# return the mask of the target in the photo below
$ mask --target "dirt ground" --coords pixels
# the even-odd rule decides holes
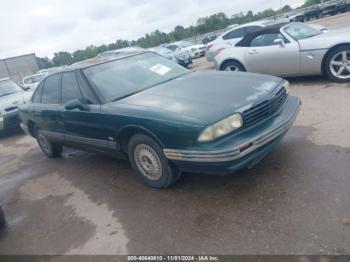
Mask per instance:
[[[350,227],[347,222],[350,218],[350,84],[335,84],[322,77],[288,78],[291,83],[291,94],[302,98],[302,108],[295,124],[283,141],[261,162],[251,170],[244,170],[232,175],[223,177],[199,174],[185,174],[175,186],[167,190],[154,190],[141,185],[134,176],[128,163],[103,156],[67,149],[61,159],[46,159],[34,140],[20,132],[0,138],[0,202],[7,216],[8,226],[0,235],[0,254],[200,254],[350,254]],[[330,27],[340,27],[350,20],[350,14],[320,20]],[[210,70],[211,65],[202,58],[194,61],[195,70]]]

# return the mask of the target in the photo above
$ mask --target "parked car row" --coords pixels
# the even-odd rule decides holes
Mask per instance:
[[[192,64],[192,58],[189,54],[188,52],[179,50],[172,51],[171,49],[164,47],[161,46],[157,47],[148,49],[153,52],[163,56],[168,59],[173,61],[187,68],[188,66]]]
[[[289,21],[290,22],[303,22],[308,21],[313,19],[317,19],[330,15],[335,15],[340,13],[344,13],[350,11],[350,0],[331,0],[320,4],[311,6],[303,10],[297,10],[287,14],[285,16]]]
[[[188,53],[191,57],[192,59],[201,57],[205,55],[206,48],[204,44],[195,44],[191,42],[187,41],[179,41],[181,42],[177,42],[165,45],[165,47],[172,50],[173,51],[184,51]]]

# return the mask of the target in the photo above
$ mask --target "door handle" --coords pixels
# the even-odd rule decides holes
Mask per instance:
[[[252,54],[258,54],[258,51],[256,50],[250,50],[252,51],[248,51],[248,54],[254,55]]]

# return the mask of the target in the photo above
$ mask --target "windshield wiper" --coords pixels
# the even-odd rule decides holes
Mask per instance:
[[[136,91],[125,95],[117,98],[112,99],[110,102],[114,102],[125,98],[133,95],[142,91],[144,90],[139,90],[141,91]]]

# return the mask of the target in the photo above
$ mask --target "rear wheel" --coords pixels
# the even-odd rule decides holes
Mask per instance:
[[[150,137],[142,134],[137,134],[132,137],[129,143],[128,150],[129,159],[132,167],[137,177],[145,184],[151,187],[156,188],[166,188],[170,186],[175,183],[181,174],[178,170],[169,163],[163,152],[162,148]]]
[[[326,60],[325,65],[325,71],[329,78],[337,82],[349,82],[350,80],[350,46],[345,46],[334,49],[330,54],[329,54]]]
[[[235,61],[229,61],[225,62],[221,68],[221,71],[244,71],[242,72],[246,71],[244,67],[239,63]]]
[[[63,148],[61,144],[51,142],[46,138],[42,131],[43,130],[37,129],[36,134],[36,138],[39,145],[41,149],[47,157],[52,158],[60,157],[62,154]]]

